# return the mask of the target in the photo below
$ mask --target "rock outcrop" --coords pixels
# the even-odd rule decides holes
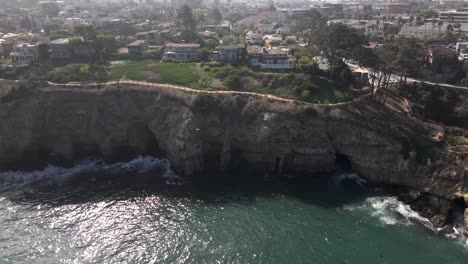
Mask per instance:
[[[468,237],[468,208],[466,208],[464,212],[464,233],[465,237]]]
[[[451,162],[444,141],[436,134],[444,133],[439,127],[427,124],[398,109],[398,104],[388,106],[371,99],[363,99],[357,102],[331,106],[314,106],[297,103],[270,101],[266,99],[242,95],[194,95],[140,87],[108,87],[100,90],[36,89],[18,94],[13,93],[1,99],[0,108],[0,165],[4,168],[27,162],[33,164],[44,161],[72,161],[91,155],[115,160],[125,155],[151,154],[164,156],[171,160],[177,173],[187,176],[200,175],[204,173],[232,171],[243,174],[313,174],[334,171],[338,157],[350,163],[353,169],[375,184],[406,186],[450,200],[455,194],[463,194],[468,186],[466,169]]]

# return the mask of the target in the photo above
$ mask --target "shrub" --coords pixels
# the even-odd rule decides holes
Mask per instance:
[[[450,136],[447,138],[447,142],[452,146],[460,146],[465,145],[465,141],[462,137]]]
[[[71,64],[64,67],[56,68],[52,73],[48,74],[46,79],[48,79],[54,82],[63,83],[70,82],[91,81],[104,82],[108,80],[108,76],[106,68],[107,67],[95,65],[81,64]]]
[[[231,74],[233,75],[229,75],[224,81],[224,85],[228,88],[232,90],[237,90],[241,88],[242,82],[241,84],[241,79],[239,75],[237,75]]]

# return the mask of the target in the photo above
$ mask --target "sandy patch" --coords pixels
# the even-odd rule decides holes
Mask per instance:
[[[147,79],[152,80],[158,80],[160,78],[160,74],[150,71],[146,71],[145,74],[147,78]]]

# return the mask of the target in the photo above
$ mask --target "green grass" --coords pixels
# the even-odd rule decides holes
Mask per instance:
[[[450,136],[447,139],[448,143],[452,146],[460,146],[465,145],[465,141],[462,137]]]
[[[344,88],[345,86],[337,82],[330,81],[317,75],[313,77],[301,74],[270,72],[255,72],[245,67],[225,65],[210,66],[205,64],[202,68],[199,63],[179,63],[161,62],[150,60],[142,61],[130,61],[115,63],[110,67],[109,79],[114,80],[125,79],[158,83],[165,83],[186,86],[197,89],[212,90],[237,90],[268,94],[315,103],[335,103],[340,102],[349,101],[353,98]],[[237,76],[239,84],[234,84],[230,88],[227,81],[228,77]],[[215,79],[223,84],[215,88],[212,86]]]
[[[310,98],[305,98],[312,102],[331,103],[350,101],[353,97],[343,89],[344,85],[336,82],[330,81],[326,79],[322,78],[313,78],[313,84],[314,88],[310,90]]]
[[[156,83],[164,83],[180,85],[196,88],[200,77],[199,71],[199,67],[197,63],[172,63],[166,62],[162,63],[157,61],[149,60],[143,61],[135,61],[112,65],[110,71],[110,80],[118,80],[124,78],[132,80],[153,82]]]

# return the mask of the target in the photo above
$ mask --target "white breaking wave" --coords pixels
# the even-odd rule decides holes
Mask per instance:
[[[170,161],[166,159],[159,159],[148,156],[140,156],[128,162],[122,162],[111,164],[107,164],[99,160],[88,160],[80,162],[70,168],[49,165],[42,170],[30,171],[12,171],[0,172],[0,184],[3,188],[16,187],[21,187],[31,185],[45,185],[56,184],[60,185],[76,177],[84,175],[94,175],[98,174],[113,175],[117,176],[130,173],[139,174],[147,174],[151,173],[162,172],[162,176],[168,184],[180,183],[181,179],[172,171]]]
[[[411,209],[409,205],[405,204],[397,199],[396,197],[379,196],[377,197],[370,197],[366,199],[363,203],[357,205],[345,206],[345,210],[356,211],[356,210],[363,211],[367,211],[373,216],[379,219],[381,223],[388,225],[394,225],[398,224],[405,225],[411,225],[415,222],[419,222],[429,229],[436,231],[436,230],[432,224],[428,219],[421,216],[416,212]]]

